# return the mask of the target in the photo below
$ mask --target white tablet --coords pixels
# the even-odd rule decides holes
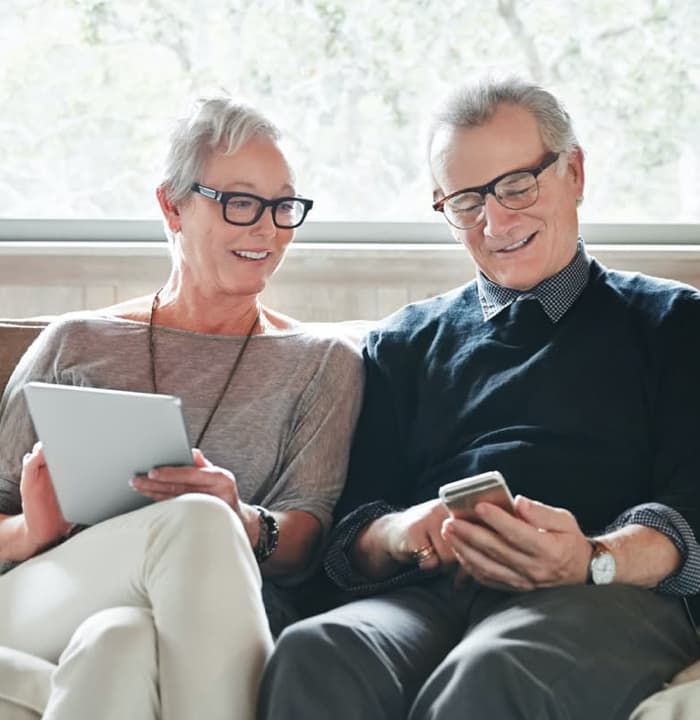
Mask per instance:
[[[43,445],[45,457],[64,519],[72,523],[93,524],[111,517],[141,507],[153,501],[131,489],[129,482],[137,474],[147,473],[152,467],[192,465],[193,461],[189,439],[182,415],[180,399],[174,396],[31,382],[25,385],[24,391],[36,432]]]

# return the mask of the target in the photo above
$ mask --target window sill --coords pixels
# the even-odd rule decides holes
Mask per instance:
[[[265,292],[264,299],[273,307],[302,320],[374,319],[384,316],[405,303],[426,298],[467,282],[474,276],[474,266],[466,250],[456,243],[343,243],[299,242],[292,245],[285,261]],[[0,317],[49,314],[82,308],[97,308],[152,291],[164,283],[171,269],[166,242],[113,242],[0,241]],[[587,244],[589,252],[610,268],[640,272],[681,281],[700,288],[700,245],[666,244]]]

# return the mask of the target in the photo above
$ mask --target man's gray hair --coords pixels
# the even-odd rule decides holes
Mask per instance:
[[[200,180],[203,168],[210,154],[219,148],[227,155],[233,154],[254,136],[263,136],[275,141],[280,139],[281,133],[275,125],[252,107],[237,103],[228,95],[219,94],[200,97],[196,100],[190,113],[176,122],[171,137],[171,142],[166,156],[164,175],[162,183],[167,198],[176,205],[189,195],[192,184]]]
[[[569,114],[558,100],[551,93],[534,83],[515,76],[496,78],[490,76],[481,79],[475,83],[462,86],[453,91],[436,113],[429,132],[428,145],[429,153],[435,136],[439,129],[446,126],[466,128],[480,126],[486,123],[493,115],[498,107],[503,104],[517,105],[529,111],[537,121],[543,142],[551,152],[570,152],[579,146]]]

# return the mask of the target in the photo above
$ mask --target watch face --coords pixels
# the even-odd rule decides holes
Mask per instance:
[[[609,552],[603,552],[591,560],[591,573],[593,582],[598,585],[612,583],[614,579],[616,571],[616,563],[613,555]]]

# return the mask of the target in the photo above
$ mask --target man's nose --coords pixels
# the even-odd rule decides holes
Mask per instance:
[[[518,211],[509,209],[500,204],[494,195],[490,193],[486,195],[484,202],[484,232],[489,235],[498,237],[508,232],[518,220]]]

